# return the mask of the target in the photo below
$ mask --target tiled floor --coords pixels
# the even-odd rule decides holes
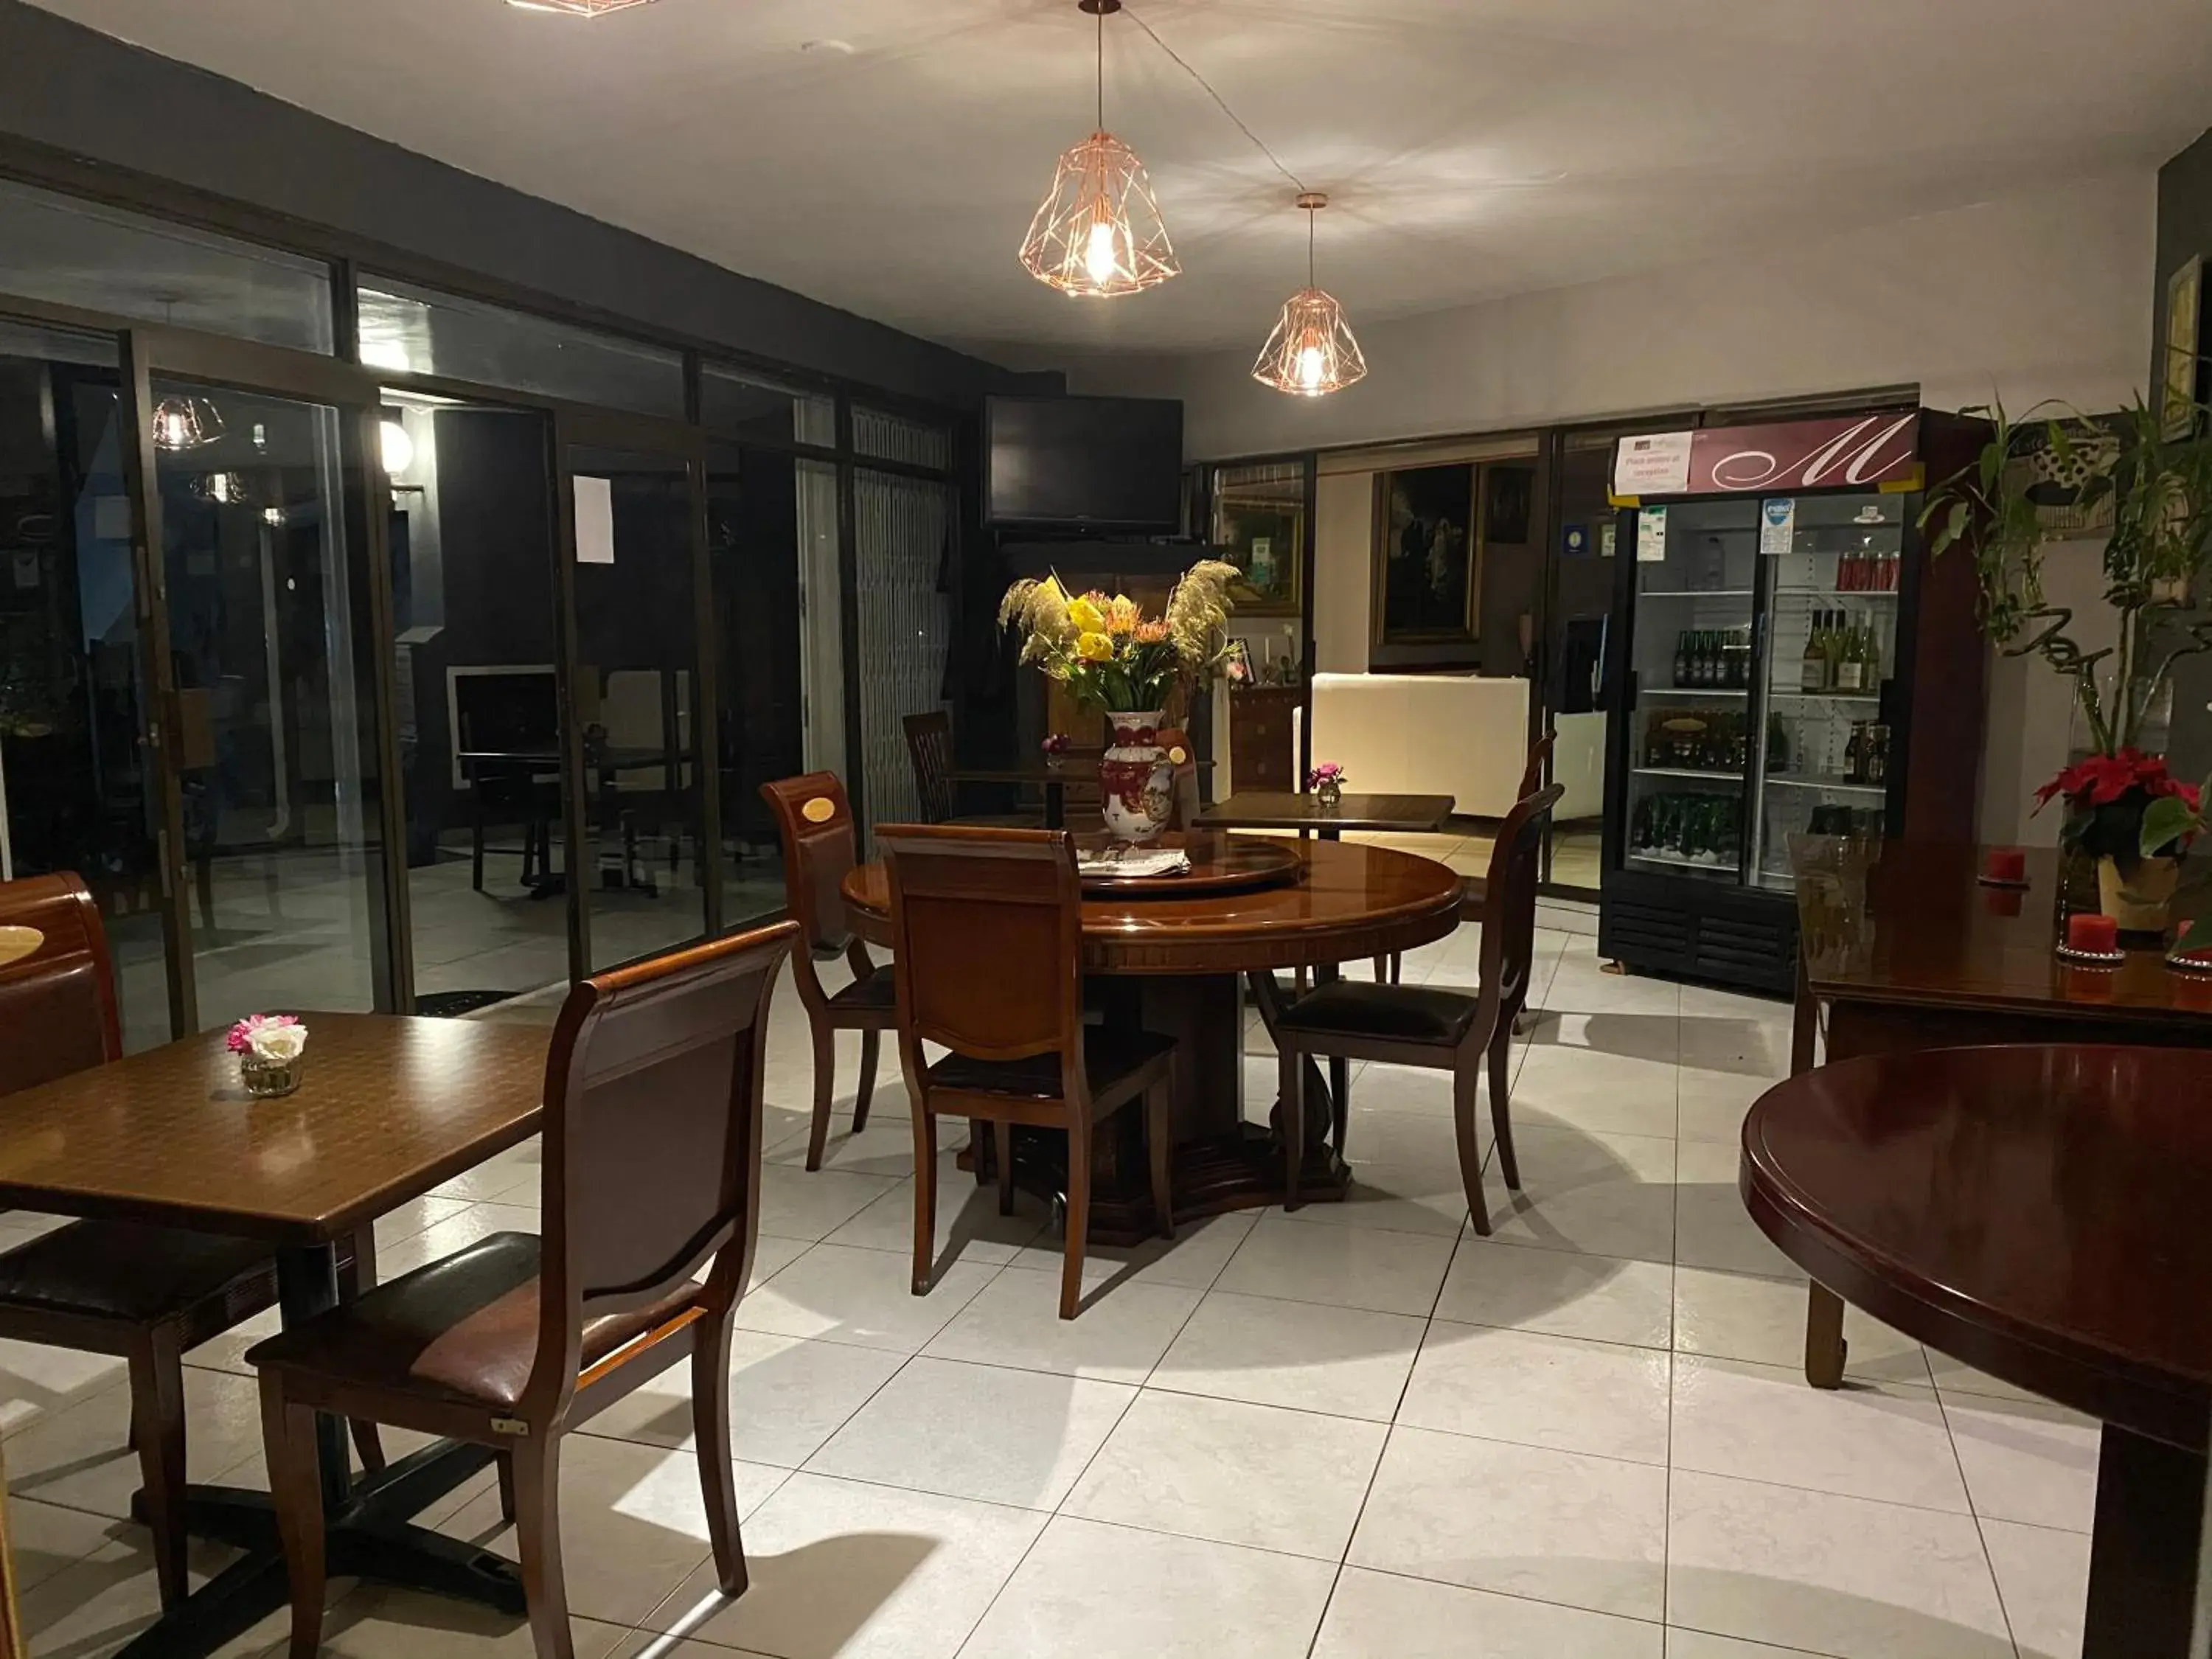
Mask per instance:
[[[1586,934],[1544,932],[1543,1018],[1521,1049],[1514,1105],[1526,1192],[1490,1181],[1494,1239],[1465,1230],[1443,1095],[1432,1079],[1369,1065],[1355,1075],[1351,1145],[1359,1201],[1189,1226],[1173,1246],[1097,1253],[1082,1319],[1054,1320],[1057,1243],[1033,1204],[1009,1222],[955,1171],[935,1291],[907,1291],[910,1155],[896,1084],[865,1136],[838,1135],[823,1172],[802,1169],[808,1066],[796,1000],[780,997],[769,1068],[774,1132],[755,1290],[741,1309],[732,1386],[750,1593],[728,1606],[714,1594],[680,1370],[602,1416],[568,1455],[563,1496],[573,1610],[585,1659],[637,1655],[1136,1659],[2070,1659],[2077,1652],[2094,1475],[2094,1429],[1855,1316],[1850,1387],[1818,1395],[1796,1375],[1803,1290],[1735,1200],[1732,1138],[1743,1109],[1784,1063],[1787,1033],[1778,1006],[1602,972]],[[153,1606],[143,1533],[122,1521],[133,1484],[118,1366],[17,1346],[0,1353],[0,1398],[26,1615],[40,1652],[86,1659],[124,1640]],[[527,1655],[527,1633],[470,1609],[339,1583],[327,1639],[347,1656]],[[459,1179],[384,1227],[383,1267],[400,1272],[493,1230],[534,1225],[538,1166],[526,1149]],[[189,1383],[196,1475],[259,1480],[253,1386],[238,1360],[250,1332],[195,1353]],[[447,1529],[513,1549],[481,1480],[434,1517]],[[1477,942],[1469,930],[1408,960],[1409,976],[1466,984]],[[234,1647],[241,1655],[276,1647],[273,1621]]]

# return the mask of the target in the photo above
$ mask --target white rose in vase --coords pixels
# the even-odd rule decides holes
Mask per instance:
[[[247,1036],[248,1048],[256,1059],[267,1065],[288,1065],[296,1060],[303,1052],[308,1033],[303,1025],[264,1025],[252,1030]]]

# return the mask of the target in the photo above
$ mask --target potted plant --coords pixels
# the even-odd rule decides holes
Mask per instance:
[[[1069,594],[1055,575],[1018,581],[1006,591],[999,612],[1000,628],[1023,633],[1020,659],[1066,686],[1079,704],[1106,714],[1113,736],[1099,767],[1106,827],[1121,842],[1139,845],[1158,839],[1173,816],[1172,766],[1158,738],[1170,694],[1178,684],[1195,688],[1207,683],[1230,654],[1225,629],[1231,609],[1227,588],[1240,573],[1224,561],[1204,561],[1192,566],[1176,584],[1162,615],[1148,617],[1127,595]]]
[[[2006,655],[2036,655],[2071,682],[2086,752],[2038,792],[2039,805],[2063,797],[2069,809],[2061,846],[2085,871],[2080,902],[2087,908],[2087,869],[2096,870],[2097,906],[2130,931],[2162,930],[2180,878],[2176,864],[2194,833],[2201,791],[2172,778],[2157,748],[2176,661],[2212,648],[2212,621],[2190,611],[2212,556],[2212,439],[2203,419],[2178,438],[2165,436],[2160,418],[2140,402],[2113,416],[2092,418],[2060,405],[2040,405],[2016,422],[1997,404],[1980,410],[1992,430],[1976,462],[1936,488],[1922,516],[1933,556],[1966,541],[1975,562],[1983,632]],[[2110,519],[2101,562],[2105,601],[2116,614],[2115,643],[2085,650],[2074,635],[2075,611],[2046,596],[2043,567],[2045,543],[2069,532],[2053,524],[2063,514],[2084,526]]]

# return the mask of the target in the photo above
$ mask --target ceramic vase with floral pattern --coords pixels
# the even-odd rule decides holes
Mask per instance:
[[[1164,717],[1161,710],[1110,713],[1111,740],[1099,764],[1104,825],[1116,841],[1133,845],[1146,845],[1158,839],[1172,819],[1174,767],[1158,734]]]

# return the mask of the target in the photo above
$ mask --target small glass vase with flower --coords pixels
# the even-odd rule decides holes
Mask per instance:
[[[1344,787],[1348,776],[1346,770],[1340,763],[1331,761],[1316,763],[1307,775],[1307,789],[1322,809],[1334,811],[1340,805]]]
[[[297,1016],[284,1014],[254,1014],[235,1023],[227,1034],[227,1048],[237,1056],[241,1082],[248,1094],[257,1098],[274,1098],[290,1095],[301,1085],[308,1031]]]

